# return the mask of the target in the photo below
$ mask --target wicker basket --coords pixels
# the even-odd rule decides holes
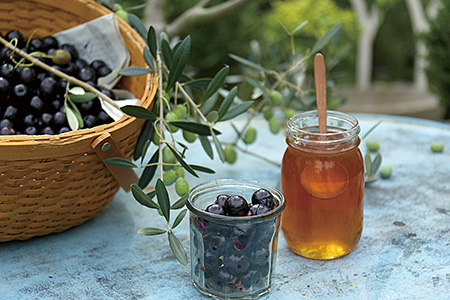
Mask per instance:
[[[80,224],[99,214],[102,210],[113,198],[120,186],[91,145],[102,135],[112,139],[122,155],[129,159],[132,155],[134,147],[143,122],[126,116],[118,121],[109,124],[52,136],[0,136],[0,242],[15,240],[23,240],[52,233],[59,232]],[[2,33],[15,29],[19,30],[26,36],[39,27],[38,36],[42,37],[67,29],[111,12],[97,3],[89,0],[2,0],[0,4],[0,29]],[[120,87],[128,90],[141,100],[140,106],[149,107],[156,92],[156,77],[149,75],[122,78]],[[131,65],[144,67],[146,64],[141,54],[145,43],[136,32],[127,24],[119,19],[119,27],[131,56]]]

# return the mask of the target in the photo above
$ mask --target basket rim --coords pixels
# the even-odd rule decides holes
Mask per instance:
[[[130,124],[136,120],[136,118],[124,114],[124,116],[118,120],[110,123],[89,128],[71,131],[65,133],[52,135],[0,135],[0,147],[9,146],[24,146],[51,145],[55,144],[62,145],[69,144],[83,140],[90,140],[98,136],[106,131],[111,133]],[[153,72],[146,75],[146,86],[138,105],[146,108],[150,107],[157,90],[157,76]],[[130,25],[120,18],[116,17],[122,34],[130,35],[142,51],[146,45],[143,39]],[[75,2],[79,2],[87,4],[93,8],[101,15],[113,13],[109,9],[98,3],[91,0],[75,0]],[[56,5],[57,3],[43,1],[49,5]],[[42,0],[35,0],[30,2],[44,3]]]

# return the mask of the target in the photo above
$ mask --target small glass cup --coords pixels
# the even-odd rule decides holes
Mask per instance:
[[[284,197],[280,191],[268,185],[254,181],[227,179],[221,179],[211,181],[198,185],[191,190],[187,204],[190,214],[190,244],[191,266],[191,279],[200,292],[209,296],[230,299],[253,299],[270,291],[271,285],[271,278],[275,262],[281,213],[285,207]],[[217,215],[206,212],[205,208],[214,202],[219,194],[238,195],[243,196],[250,204],[252,194],[259,189],[268,190],[274,196],[276,207],[265,214],[252,216],[231,216]]]

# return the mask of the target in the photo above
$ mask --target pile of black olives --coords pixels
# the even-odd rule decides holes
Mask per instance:
[[[270,192],[264,189],[259,189],[253,193],[250,205],[245,198],[239,195],[231,195],[231,196],[223,194],[217,196],[217,198],[215,202],[207,207],[206,211],[214,214],[232,216],[243,216],[260,215],[268,212],[274,208],[275,204],[273,196]]]
[[[29,135],[50,134],[60,134],[70,130],[64,110],[64,97],[67,85],[67,80],[61,78],[36,66],[22,66],[15,64],[23,58],[2,45],[0,49],[0,135],[25,134]],[[82,59],[73,45],[67,44],[60,45],[54,37],[50,36],[41,39],[33,38],[27,41],[19,31],[14,30],[7,33],[4,37],[7,41],[17,40],[16,46],[29,54],[35,52],[43,52],[52,58],[35,57],[54,68],[83,81],[98,89],[111,98],[115,99],[114,95],[110,90],[99,89],[96,83],[98,78],[110,74],[111,70],[102,60],[96,60],[89,63]],[[114,121],[101,109],[100,102],[97,98],[88,102],[76,104],[83,118],[84,128],[89,128]],[[30,63],[26,60],[23,64]]]
[[[228,222],[226,217],[221,221],[196,217],[193,220],[193,240],[191,240],[196,257],[194,261],[194,281],[203,282],[204,289],[221,294],[243,294],[266,288],[269,283],[273,260],[273,250],[274,240],[277,233],[276,218],[270,218],[264,219],[260,222]],[[241,195],[218,195],[214,204],[209,205],[205,210],[209,213],[233,217],[259,215],[266,213],[274,209],[276,205],[273,195],[268,190],[260,189],[253,193],[250,205]]]

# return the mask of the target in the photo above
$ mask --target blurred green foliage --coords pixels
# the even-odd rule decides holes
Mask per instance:
[[[231,73],[235,70],[236,63],[227,54],[232,53],[246,58],[252,51],[251,41],[259,41],[262,59],[269,58],[266,63],[273,61],[273,45],[277,45],[277,55],[286,55],[291,49],[289,37],[284,28],[291,30],[304,21],[308,21],[307,25],[294,36],[296,47],[305,51],[326,31],[337,23],[343,23],[342,33],[337,43],[328,47],[323,51],[325,58],[337,56],[349,44],[351,48],[341,62],[335,66],[330,78],[334,79],[338,83],[346,83],[354,81],[357,44],[359,29],[359,24],[348,0],[260,0],[253,1],[238,12],[218,19],[214,22],[195,26],[187,31],[180,38],[189,34],[192,39],[192,55],[190,63],[198,74],[209,77],[225,64],[231,65]],[[373,70],[374,80],[383,81],[411,81],[413,74],[414,40],[409,17],[404,1],[396,0],[376,0],[377,4],[382,6],[385,16],[376,39],[373,58],[374,66]],[[165,15],[169,23],[200,0],[170,0],[166,2]],[[146,2],[146,0],[115,0],[126,9]],[[130,12],[142,17],[145,9],[138,9]],[[212,6],[227,0],[212,0],[208,6]]]
[[[353,71],[355,68],[356,45],[359,33],[358,22],[355,15],[351,9],[346,9],[339,7],[336,3],[331,0],[291,0],[287,1],[278,1],[274,2],[273,9],[267,14],[266,21],[261,32],[261,36],[260,40],[273,42],[279,45],[281,54],[285,54],[289,49],[289,40],[284,28],[291,31],[300,23],[304,21],[309,21],[295,36],[295,42],[296,46],[304,51],[312,47],[319,37],[336,24],[343,23],[342,31],[337,40],[329,47],[325,48],[322,52],[325,58],[335,57],[345,47],[351,45],[350,51],[336,67],[333,71],[332,78],[341,82],[347,82],[353,80]]]
[[[261,26],[264,22],[265,15],[269,8],[268,1],[264,0],[262,1],[254,1],[239,12],[223,17],[212,23],[199,25],[189,29],[189,33],[192,38],[192,45],[193,49],[192,53],[191,62],[194,62],[197,71],[207,76],[213,73],[224,64],[234,64],[234,62],[228,58],[228,54],[232,52],[245,57],[248,53],[250,48],[249,41],[259,38]],[[167,3],[167,19],[169,23],[186,10],[198,1],[192,0],[172,0]],[[224,0],[211,1],[211,5],[214,5]]]
[[[450,0],[441,1],[442,5],[436,18],[430,21],[430,30],[428,34],[424,35],[424,39],[428,49],[428,61],[429,65],[427,71],[428,78],[430,87],[434,93],[436,93],[442,104],[447,108],[444,117],[446,119],[450,119],[450,57],[449,53],[450,45]]]
[[[413,79],[415,48],[414,36],[411,28],[409,15],[407,12],[405,1],[394,1],[385,11],[384,21],[380,28],[374,44],[373,59],[374,66],[373,71],[373,81],[412,81]]]
[[[348,43],[355,44],[358,36],[358,27],[356,19],[352,11],[340,8],[331,0],[304,0],[272,1],[265,0],[261,1],[254,1],[238,13],[222,18],[211,24],[198,26],[189,31],[193,40],[193,59],[196,67],[202,70],[217,69],[217,64],[223,63],[234,64],[227,57],[230,52],[242,56],[247,56],[251,50],[250,41],[257,40],[261,45],[262,57],[271,55],[272,45],[277,44],[279,48],[279,55],[287,55],[291,49],[289,37],[284,28],[292,30],[303,21],[309,22],[295,37],[295,42],[297,46],[305,51],[309,48],[329,29],[338,23],[344,23],[342,34],[334,50],[338,51],[340,47]],[[168,2],[167,11],[167,17],[169,22],[198,1],[173,0]],[[346,62],[345,70],[354,70],[354,52]],[[224,1],[222,0],[214,0],[211,5]]]

